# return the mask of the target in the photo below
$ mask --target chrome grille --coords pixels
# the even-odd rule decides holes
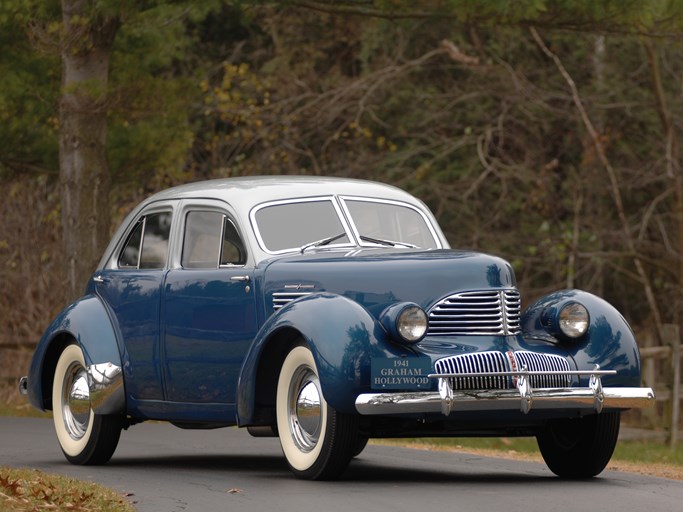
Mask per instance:
[[[544,354],[525,351],[516,351],[514,355],[518,365],[518,371],[525,367],[529,371],[570,371],[569,362],[563,357],[556,355]],[[560,388],[569,387],[571,380],[571,376],[567,375],[535,375],[529,377],[531,385],[534,389],[539,388]]]
[[[493,290],[462,292],[444,298],[429,311],[429,327],[427,335],[437,336],[472,335],[515,335],[521,333],[520,324],[521,302],[519,292],[515,289]]]
[[[278,310],[293,301],[300,298],[311,294],[311,292],[274,292],[273,295],[273,310],[277,311]]]
[[[452,374],[493,373],[519,371],[524,368],[531,372],[545,372],[570,371],[570,366],[568,360],[561,356],[523,351],[509,352],[488,351],[452,356],[435,361],[435,374]],[[483,376],[453,377],[449,378],[451,389],[456,390],[509,389],[514,388],[512,376],[496,375],[485,375]],[[571,375],[534,375],[529,377],[531,386],[535,389],[546,388],[562,388],[569,387],[571,382]],[[512,368],[510,357],[514,359],[514,364],[517,368]]]
[[[435,372],[439,374],[480,373],[493,373],[509,371],[507,360],[503,352],[489,351],[453,356],[438,360],[435,364]],[[511,379],[507,376],[493,376],[450,378],[450,384],[453,390],[498,389],[511,389]]]

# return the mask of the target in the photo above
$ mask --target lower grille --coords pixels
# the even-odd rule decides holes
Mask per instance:
[[[519,351],[514,353],[517,364],[520,371],[524,366],[529,371],[570,371],[570,367],[568,361],[563,357],[555,355],[543,354],[526,351]],[[530,383],[534,389],[541,388],[558,388],[569,387],[571,380],[571,376],[567,375],[535,375],[529,377]]]
[[[491,374],[503,372],[520,371],[525,368],[531,372],[547,372],[570,371],[570,366],[568,360],[561,356],[522,351],[504,353],[497,350],[452,356],[435,361],[435,374],[467,374],[476,373]],[[482,376],[466,376],[449,378],[452,390],[468,390],[513,389],[513,376],[495,375],[484,375]],[[534,389],[547,388],[562,388],[569,387],[572,377],[568,375],[534,375],[529,377],[530,384]]]
[[[459,355],[438,360],[435,364],[435,372],[439,374],[482,373],[492,373],[509,371],[507,360],[504,353],[493,351]],[[511,389],[511,378],[507,376],[493,376],[450,378],[451,389],[458,390],[491,389]]]

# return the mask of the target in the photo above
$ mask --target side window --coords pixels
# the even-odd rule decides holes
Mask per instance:
[[[186,218],[182,257],[181,263],[184,268],[217,268],[220,251],[220,237],[223,220],[223,215],[217,212],[194,211],[188,213]]]
[[[140,248],[142,239],[142,235],[144,227],[144,217],[137,222],[137,224],[129,237],[124,248],[119,257],[118,266],[121,268],[138,268],[139,262]]]
[[[166,263],[171,222],[171,212],[162,212],[145,216],[139,220],[129,237],[119,257],[118,263],[120,268],[129,268],[152,269],[163,268]]]
[[[235,226],[229,219],[225,218],[224,220],[223,235],[223,243],[221,253],[220,265],[224,266],[235,265],[244,265],[246,262],[246,251]]]
[[[166,263],[171,222],[171,212],[162,212],[164,213],[153,214],[146,217],[139,268],[144,269],[150,269],[163,268]]]
[[[184,268],[201,268],[208,269],[220,266],[242,265],[246,264],[246,250],[233,223],[222,213],[210,211],[193,211],[188,213],[186,218],[181,263]]]

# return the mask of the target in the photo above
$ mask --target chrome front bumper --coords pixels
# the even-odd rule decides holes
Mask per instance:
[[[592,371],[558,372],[530,372],[525,370],[512,372],[458,374],[430,374],[429,378],[439,379],[439,392],[431,392],[366,393],[358,396],[355,403],[357,411],[363,415],[379,415],[429,413],[441,413],[447,416],[453,412],[519,410],[525,414],[534,409],[571,409],[592,410],[599,413],[604,407],[622,409],[652,407],[655,402],[655,394],[651,388],[627,387],[602,388],[601,377],[605,375],[614,375],[616,371],[601,371],[597,369]],[[492,375],[509,376],[513,377],[516,389],[484,390],[453,390],[449,379],[488,376]],[[528,378],[537,375],[586,375],[590,376],[589,388],[544,388],[532,389]]]

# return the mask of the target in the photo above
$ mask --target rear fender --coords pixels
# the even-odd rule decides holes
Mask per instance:
[[[125,398],[122,379],[119,375],[122,368],[121,348],[115,330],[105,306],[97,296],[89,295],[72,304],[60,313],[50,325],[41,339],[35,351],[29,371],[27,392],[29,401],[40,410],[51,409],[51,391],[55,368],[59,357],[64,347],[74,341],[79,345],[83,352],[85,363],[90,375],[91,401],[96,413],[103,414],[121,413],[125,411]],[[117,395],[113,401],[110,397],[113,391]]]

